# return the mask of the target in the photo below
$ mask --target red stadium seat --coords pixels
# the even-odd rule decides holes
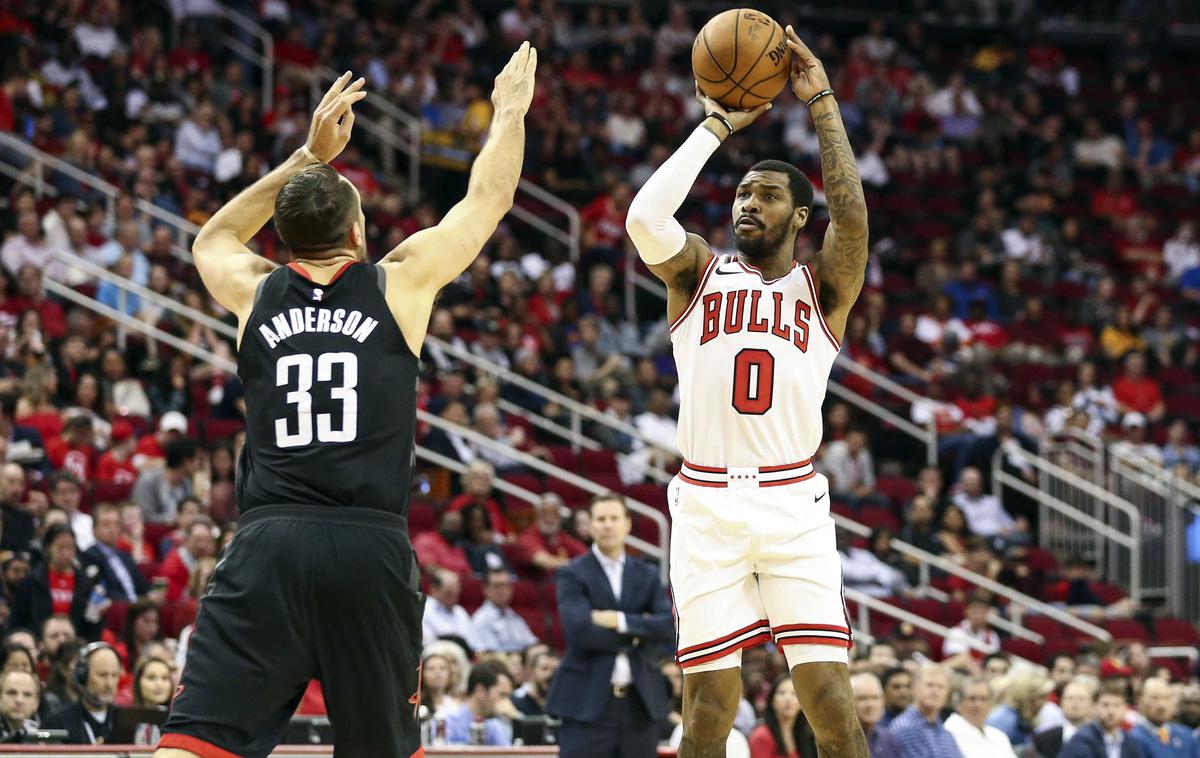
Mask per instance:
[[[436,529],[437,515],[432,505],[414,500],[410,502],[408,518],[409,530],[412,535]]]
[[[1065,631],[1061,623],[1056,620],[1045,616],[1029,615],[1024,618],[1024,626],[1028,629],[1043,636],[1047,640],[1064,637]]]
[[[857,521],[873,528],[879,528],[884,527],[890,529],[894,534],[898,532],[900,528],[900,522],[892,510],[887,508],[873,507],[868,506],[860,509]]]
[[[459,600],[459,604],[471,614],[484,602],[483,584],[480,580],[472,576],[467,577],[461,577],[461,591]]]
[[[1058,571],[1058,564],[1056,558],[1051,552],[1041,548],[1031,547],[1026,549],[1027,563],[1030,569],[1034,571],[1040,571],[1049,573]]]
[[[652,483],[632,485],[625,488],[625,493],[632,499],[663,511],[667,511],[666,492],[665,485]]]
[[[903,600],[901,604],[903,608],[917,615],[934,622],[944,624],[946,619],[946,604],[941,601],[925,598],[909,598]]]
[[[1126,594],[1121,588],[1114,584],[1098,583],[1091,583],[1091,590],[1096,594],[1105,605],[1110,605],[1119,601],[1125,598]]]
[[[1131,619],[1109,619],[1101,625],[1113,636],[1114,640],[1123,642],[1131,641],[1150,642],[1150,637],[1148,630],[1140,623]]]
[[[1079,651],[1079,643],[1076,639],[1066,638],[1057,638],[1053,639],[1047,639],[1041,648],[1043,656],[1041,657],[1048,659],[1056,655],[1063,654],[1073,656],[1077,655]]]
[[[537,582],[523,579],[515,582],[511,604],[515,609],[537,609],[540,613],[542,606],[541,593]]]
[[[608,449],[594,450],[582,449],[579,458],[581,469],[586,472],[617,474],[617,469],[616,455]]]
[[[526,473],[514,473],[500,475],[502,480],[536,494],[544,492],[545,488],[542,477],[538,475]]]
[[[553,478],[549,478],[546,485],[548,490],[559,495],[568,506],[574,507],[586,504],[590,500],[591,494],[582,489],[558,479]]]
[[[547,448],[551,455],[553,464],[561,468],[569,470],[574,470],[576,466],[576,456],[570,446],[560,445],[549,445]]]
[[[1200,395],[1182,395],[1178,394],[1165,397],[1165,401],[1167,413],[1171,415],[1184,416],[1190,418],[1200,418]]]
[[[545,640],[548,635],[548,626],[544,612],[540,609],[526,610],[517,609],[519,614],[529,627],[531,632],[540,640]]]
[[[1156,621],[1154,626],[1156,642],[1161,645],[1176,645],[1193,646],[1200,642],[1200,635],[1197,631],[1195,624],[1186,619],[1178,618],[1163,618]]]
[[[1028,640],[1020,639],[1007,639],[1002,641],[1001,646],[1003,650],[1011,655],[1019,657],[1040,664],[1042,657],[1042,647],[1035,643]]]
[[[881,494],[887,497],[897,506],[902,506],[912,499],[917,491],[916,485],[910,478],[902,476],[885,475],[877,477],[876,490]]]

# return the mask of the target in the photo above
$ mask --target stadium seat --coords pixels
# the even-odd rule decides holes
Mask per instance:
[[[1167,413],[1174,416],[1184,416],[1190,418],[1200,418],[1200,395],[1175,394],[1167,396],[1165,401]]]
[[[459,603],[466,610],[471,614],[484,602],[483,584],[480,580],[472,576],[461,577],[461,589]]]
[[[553,465],[568,470],[575,470],[577,458],[570,446],[560,445],[549,445],[547,448],[551,455]]]
[[[1041,548],[1033,547],[1026,548],[1027,564],[1031,570],[1049,573],[1057,572],[1058,568],[1058,564],[1056,559],[1050,551]]]
[[[610,450],[605,449],[597,450],[582,449],[578,458],[583,471],[591,473],[598,473],[617,474],[617,463],[615,454]]]
[[[1012,655],[1040,664],[1043,655],[1041,646],[1031,641],[1022,639],[1004,639],[1001,644],[1002,650]]]
[[[1112,584],[1093,582],[1090,586],[1093,591],[1105,605],[1110,605],[1124,599],[1127,595],[1119,586]]]
[[[946,624],[946,606],[944,602],[927,598],[907,598],[901,601],[901,605],[904,609],[924,618],[942,624]]]
[[[1200,643],[1200,635],[1197,631],[1195,624],[1184,618],[1163,618],[1156,621],[1154,625],[1155,635],[1155,641],[1161,645],[1178,645],[1193,646]]]
[[[1113,637],[1115,641],[1127,642],[1131,641],[1150,642],[1150,637],[1148,630],[1140,623],[1131,619],[1111,619],[1106,621],[1102,625]]]
[[[884,475],[876,478],[876,490],[881,494],[887,497],[898,507],[905,505],[918,492],[915,484],[910,478],[902,476]]]
[[[1059,637],[1061,638],[1048,639],[1041,647],[1042,653],[1042,657],[1048,659],[1056,655],[1063,654],[1073,656],[1077,655],[1079,651],[1079,643],[1076,639]]]
[[[537,582],[523,579],[514,583],[511,605],[517,609],[536,609],[540,610],[542,608],[541,593]]]
[[[626,495],[637,501],[666,512],[667,508],[666,486],[655,483],[644,483],[629,486],[625,488]]]
[[[411,501],[409,508],[408,521],[410,533],[414,535],[436,529],[437,521],[437,514],[432,505],[423,502]]]
[[[514,472],[501,475],[502,480],[536,494],[542,493],[545,488],[542,477],[535,474]]]
[[[586,504],[590,500],[591,494],[580,488],[556,478],[548,478],[546,487],[549,491],[559,495],[568,506],[574,507]]]
[[[859,509],[857,521],[873,528],[887,528],[895,534],[900,530],[900,522],[892,510],[885,508],[868,506]]]
[[[1065,631],[1062,625],[1059,621],[1045,616],[1033,615],[1024,616],[1024,626],[1031,631],[1041,635],[1048,641],[1054,639],[1064,637]]]

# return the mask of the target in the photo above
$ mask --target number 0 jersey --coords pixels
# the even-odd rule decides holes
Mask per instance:
[[[807,266],[795,264],[787,276],[767,281],[757,269],[728,254],[711,259],[687,308],[671,326],[671,339],[679,376],[681,403],[677,440],[684,459],[695,467],[771,467],[806,461],[816,453],[822,438],[822,407],[830,372],[840,346],[825,323],[816,294],[816,284]]]
[[[418,358],[412,354],[385,300],[383,269],[368,263],[347,263],[326,286],[312,282],[297,264],[271,272],[260,286],[238,353],[238,372],[245,388],[247,432],[237,471],[237,498],[240,511],[267,505],[309,505],[375,508],[406,517],[415,459],[414,442]]]

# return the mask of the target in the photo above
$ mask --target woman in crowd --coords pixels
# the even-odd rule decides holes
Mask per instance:
[[[169,704],[174,688],[171,666],[167,661],[156,657],[144,657],[135,667],[133,675],[133,692],[132,703],[136,707],[166,708]]]
[[[479,503],[473,503],[463,508],[464,537],[461,543],[473,571],[477,576],[484,577],[490,569],[505,569],[509,568],[506,560],[497,542],[497,536],[493,529],[485,506]]]
[[[3,651],[3,663],[0,673],[5,673],[13,670],[36,674],[36,661],[27,648],[10,642],[5,644]]]
[[[428,644],[422,653],[425,657],[436,655],[445,659],[448,665],[448,679],[446,692],[461,701],[466,695],[466,686],[472,668],[465,651],[459,644],[449,640],[441,640]]]
[[[445,655],[434,653],[425,656],[423,660],[421,682],[421,703],[428,707],[432,718],[443,718],[460,707],[461,701],[451,694],[451,662]]]
[[[161,635],[160,610],[151,600],[140,600],[130,606],[126,617],[122,641],[115,646],[117,652],[125,664],[126,670],[131,670],[142,657],[146,646],[150,643],[159,640]]]
[[[750,736],[751,758],[817,758],[818,754],[813,732],[801,710],[791,677],[786,674],[776,680],[769,694],[768,707],[764,715],[764,723],[756,728]]]
[[[966,538],[970,536],[965,517],[961,509],[954,505],[948,505],[943,513],[940,523],[938,537],[942,545],[944,553],[949,557],[959,559],[965,559],[967,553],[966,546]]]
[[[988,716],[987,723],[1005,733],[1015,749],[1029,743],[1035,730],[1037,716],[1055,686],[1051,680],[1037,671],[1028,671],[1014,676],[1004,691],[1003,700]]]

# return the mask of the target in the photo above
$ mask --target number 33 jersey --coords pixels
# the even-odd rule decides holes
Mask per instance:
[[[816,295],[816,284],[807,266],[795,265],[783,278],[768,280],[755,268],[728,254],[711,259],[688,306],[671,327],[671,339],[679,376],[681,404],[678,432],[679,449],[687,462],[703,467],[770,467],[811,459],[822,440],[822,407],[830,372],[840,346],[825,322]]]
[[[412,354],[385,300],[383,269],[371,264],[354,262],[343,267],[328,285],[314,283],[297,263],[275,270],[261,283],[238,350],[238,372],[245,389],[247,431],[237,470],[236,486],[239,511],[267,505],[312,505],[374,508],[406,516],[413,471],[418,358]]]

